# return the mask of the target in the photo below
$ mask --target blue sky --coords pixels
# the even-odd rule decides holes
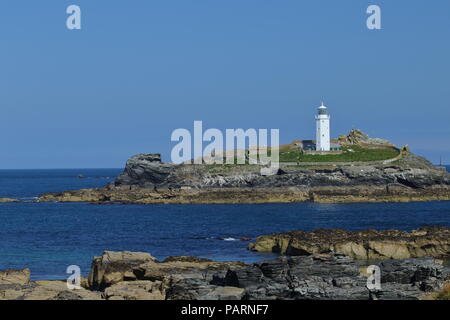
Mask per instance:
[[[166,161],[174,144],[169,138],[175,128],[192,128],[194,120],[202,120],[206,128],[279,128],[281,142],[286,143],[299,138],[314,138],[314,114],[322,98],[331,111],[333,136],[348,132],[352,128],[359,128],[374,136],[388,139],[399,145],[409,144],[412,150],[436,163],[441,155],[450,164],[450,2],[446,0],[425,1],[299,0],[268,1],[250,0],[169,0],[165,1],[47,0],[2,0],[0,4],[0,142],[0,168],[67,168],[122,167],[129,156],[139,153],[162,153]],[[69,31],[66,27],[66,9],[72,3],[82,8],[82,31]],[[366,28],[366,7],[375,3],[382,8],[382,30],[372,31]]]

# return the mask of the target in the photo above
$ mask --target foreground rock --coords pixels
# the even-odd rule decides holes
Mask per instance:
[[[0,271],[0,285],[11,284],[26,284],[29,282],[30,278],[30,271],[28,268],[21,270],[10,270]]]
[[[331,229],[323,229],[312,232],[296,231],[261,236],[256,239],[255,243],[249,244],[249,249],[254,251],[263,252],[270,252],[289,255],[308,255],[320,253],[329,253],[334,252],[344,254],[355,259],[402,259],[424,257],[443,257],[450,256],[450,229],[446,227],[426,227],[412,231],[411,233],[394,230],[377,231],[371,229],[362,231],[352,232],[343,230]]]
[[[301,299],[355,299],[359,300],[378,299],[419,299],[442,289],[450,271],[442,266],[442,261],[429,258],[393,260],[387,260],[380,263],[381,277],[381,289],[371,289],[367,287],[367,268],[351,258],[341,254],[317,254],[309,256],[280,257],[250,265],[238,262],[216,262],[206,259],[191,257],[171,257],[161,262],[144,253],[106,251],[103,255],[94,259],[86,288],[75,290],[68,290],[64,281],[26,281],[27,271],[1,273],[4,282],[0,283],[0,299],[55,300],[94,300],[98,299],[117,300],[249,300],[259,299],[263,300],[280,299],[284,300]]]
[[[154,262],[157,260],[148,253],[136,252],[119,252],[105,251],[101,257],[95,257],[92,263],[91,273],[88,278],[89,288],[97,290],[102,290],[106,287],[124,280],[136,280],[136,277],[133,272],[133,267],[137,267],[148,262]]]
[[[73,290],[68,290],[67,285],[65,281],[30,281],[30,269],[24,269],[22,270],[7,270],[0,273],[0,300],[97,300],[101,299],[101,293],[85,289]]]
[[[107,251],[100,257],[94,258],[88,280],[89,288],[93,290],[104,290],[104,299],[139,299],[154,300],[183,298],[198,299],[209,297],[232,299],[232,292],[236,293],[236,289],[218,288],[210,283],[217,277],[224,278],[229,268],[243,266],[245,265],[238,262],[222,263],[194,257],[169,257],[161,263],[150,255],[141,253],[123,252],[113,252]],[[237,290],[240,294],[234,298],[241,298],[244,290]],[[184,283],[182,292],[177,291],[177,287]]]
[[[294,257],[282,257],[249,265],[237,262],[216,262],[206,259],[191,257],[171,257],[162,262],[141,253],[127,253],[105,252],[102,256],[94,259],[89,280],[90,289],[102,289],[104,299],[187,300],[298,299],[418,299],[427,292],[439,290],[443,285],[446,274],[442,262],[431,258],[402,260],[390,260],[380,263],[382,290],[368,290],[365,268],[349,257],[337,253]]]

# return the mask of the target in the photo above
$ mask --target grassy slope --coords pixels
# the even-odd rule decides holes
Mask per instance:
[[[385,160],[390,159],[396,157],[399,153],[396,149],[388,147],[387,148],[375,149],[365,148],[355,145],[343,147],[343,154],[317,155],[302,155],[296,151],[284,151],[280,152],[280,162],[341,162],[364,161],[368,161]],[[354,151],[352,153],[349,149]]]

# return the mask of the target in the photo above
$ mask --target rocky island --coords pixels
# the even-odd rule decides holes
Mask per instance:
[[[343,147],[337,154],[315,154],[302,150],[295,141],[280,148],[280,166],[276,169],[261,170],[264,166],[252,164],[239,165],[217,164],[176,164],[162,161],[160,154],[142,154],[131,157],[127,162],[123,173],[113,182],[102,188],[51,193],[40,196],[37,201],[48,202],[137,203],[141,204],[170,203],[188,204],[193,203],[267,203],[308,201],[330,203],[359,202],[392,202],[450,200],[450,175],[444,168],[435,166],[425,159],[410,152],[407,147],[398,148],[383,140],[370,138],[359,130],[353,130],[350,134],[339,138]]]

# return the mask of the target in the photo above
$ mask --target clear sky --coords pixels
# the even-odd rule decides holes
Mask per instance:
[[[175,128],[192,128],[194,120],[202,120],[206,128],[279,128],[281,144],[300,138],[314,138],[314,115],[323,98],[332,116],[332,135],[337,136],[357,127],[374,136],[388,139],[399,145],[409,144],[413,151],[437,163],[441,154],[445,162],[450,162],[450,1],[362,0],[281,0],[166,0],[120,0],[1,0],[0,5],[0,168],[74,168],[123,167],[127,158],[138,153],[162,153],[165,160],[169,160],[170,150],[174,145],[169,138]],[[82,12],[82,30],[71,31],[66,28],[66,7],[71,4],[80,5]],[[378,4],[382,10],[382,30],[368,30],[366,26],[366,10],[369,4]]]

